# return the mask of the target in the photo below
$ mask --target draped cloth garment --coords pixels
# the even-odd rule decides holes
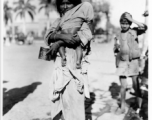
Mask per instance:
[[[56,119],[54,118],[62,111],[63,116],[65,120],[84,120],[85,118],[85,114],[84,99],[85,97],[89,98],[90,96],[88,86],[88,80],[87,71],[89,63],[88,59],[86,58],[89,56],[84,56],[82,60],[82,69],[76,69],[76,58],[77,60],[76,52],[74,49],[66,47],[66,58],[67,62],[65,67],[62,67],[61,62],[61,57],[59,56],[58,55],[55,61],[55,65],[50,86],[51,90],[49,91],[51,92],[50,96],[52,99],[53,95],[53,92],[58,90],[59,94],[59,98],[55,102],[51,102],[51,115],[52,119]],[[85,3],[80,4],[67,12],[62,18],[56,20],[49,30],[47,32],[45,36],[45,43],[49,46],[48,41],[50,36],[56,29],[59,24],[62,29],[74,28],[75,27],[81,26],[81,29],[77,32],[79,37],[82,42],[82,46],[84,46],[92,39],[92,35],[90,30],[87,24],[88,23],[92,20],[94,16],[93,13],[93,9],[91,4],[87,2],[83,2]],[[79,83],[80,82],[82,83],[84,88],[84,92],[82,94],[78,92],[77,88]],[[85,53],[87,51],[84,51],[84,55]],[[58,80],[60,81],[62,82],[58,82]]]

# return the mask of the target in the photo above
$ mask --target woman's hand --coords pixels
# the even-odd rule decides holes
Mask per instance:
[[[64,42],[63,41],[60,41],[53,43],[51,47],[50,46],[49,54],[53,57],[55,57],[58,51],[61,46],[64,46]]]
[[[81,43],[81,41],[79,37],[77,35],[73,36],[73,34],[56,34],[55,40],[56,39],[58,39],[63,41],[68,47],[73,47],[71,48],[75,47]]]
[[[57,33],[56,31],[54,32],[53,32],[49,38],[52,42],[53,42],[57,41],[55,39],[55,37]]]
[[[55,58],[56,55],[60,46],[57,42],[56,43],[52,43],[54,44],[50,47],[50,49],[47,54],[50,54],[52,58]]]

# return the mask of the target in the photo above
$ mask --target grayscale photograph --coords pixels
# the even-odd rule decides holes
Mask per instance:
[[[148,109],[148,87],[149,50],[148,37],[149,27],[148,23],[149,15],[149,0],[2,0],[2,27],[3,31],[1,32],[2,36],[1,44],[2,48],[2,78],[1,82],[2,90],[2,120],[149,120]]]

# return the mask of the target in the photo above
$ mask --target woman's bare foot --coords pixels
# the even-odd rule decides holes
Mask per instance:
[[[118,108],[115,113],[117,115],[125,114],[126,110],[124,109],[122,109]]]
[[[61,65],[62,63],[62,67],[65,67],[66,65],[66,58],[62,58]]]
[[[125,114],[128,108],[128,106],[125,101],[121,101],[121,108],[118,107],[118,108],[115,113],[117,115]]]

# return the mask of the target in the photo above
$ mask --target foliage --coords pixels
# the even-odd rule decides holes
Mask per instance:
[[[107,25],[105,25],[108,27],[105,28],[109,27],[108,26],[107,26],[108,25],[110,21],[110,15],[109,17],[110,11],[110,4],[107,2],[102,2],[104,3],[98,2],[94,2],[93,5],[95,15],[95,19],[94,20],[95,24],[93,25],[97,26],[97,25],[101,20],[102,14],[105,14],[107,20]]]
[[[110,34],[109,36],[110,28],[112,28],[113,30],[114,26],[110,23],[110,8],[111,10],[110,5],[108,2],[104,1],[100,2],[94,2],[93,4],[95,15],[94,23],[95,29],[96,27],[101,20],[103,14],[104,15],[106,16],[106,22],[107,20],[106,24],[106,28],[107,42],[110,40]]]
[[[86,1],[91,3],[93,1],[91,0],[82,0],[82,2],[86,2]]]
[[[109,16],[110,12],[110,4],[108,2],[104,2],[101,6],[101,11],[107,15]]]
[[[39,12],[43,9],[45,9],[45,13],[48,17],[49,16],[49,12],[55,9],[54,5],[55,7],[55,1],[53,0],[40,0],[40,5]]]
[[[36,7],[33,5],[31,5],[30,1],[32,0],[25,0],[27,1],[23,0],[19,0],[18,2],[14,2],[14,6],[15,4],[16,6],[14,9],[15,12],[17,12],[16,17],[16,18],[20,15],[21,18],[25,19],[25,13],[27,12],[30,16],[33,21],[34,19],[34,15],[36,14],[35,11]]]
[[[9,19],[11,23],[12,21],[12,14],[11,13],[13,9],[12,8],[8,6],[8,1],[4,2],[4,8],[3,6],[4,12],[4,18],[5,26],[6,24],[7,26]]]
[[[101,20],[101,13],[100,15],[101,11],[100,8],[101,8],[100,4],[99,4],[95,2],[93,3],[94,13],[94,20],[93,25],[95,30],[98,24]]]

